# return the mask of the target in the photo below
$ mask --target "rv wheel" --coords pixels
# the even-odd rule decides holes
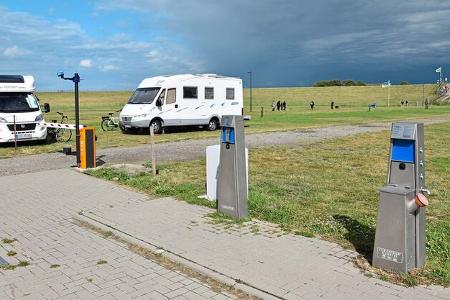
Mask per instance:
[[[151,121],[150,126],[151,127],[152,125],[154,129],[154,133],[156,134],[160,134],[162,132],[162,128],[161,121],[157,119],[155,119]]]
[[[212,118],[209,122],[208,126],[208,130],[210,131],[214,131],[218,129],[219,125],[218,119],[216,118]]]

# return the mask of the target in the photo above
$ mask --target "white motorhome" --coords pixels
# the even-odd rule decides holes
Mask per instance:
[[[32,76],[10,75],[0,75],[0,143],[4,143],[18,141],[45,140],[47,136],[47,132],[46,128],[43,124],[44,120],[43,112],[48,112],[50,108],[48,104],[44,104],[45,107],[42,111],[38,99],[35,95],[35,81]],[[14,136],[14,131],[17,134]]]
[[[177,126],[190,126],[194,125],[205,126],[210,130],[216,130],[220,125],[221,115],[243,115],[243,98],[242,79],[220,76],[213,74],[202,74],[198,75],[184,74],[185,75],[162,76],[147,78],[142,81],[120,113],[120,127],[123,132],[138,128],[148,128],[153,125],[155,133],[161,133],[164,127]]]

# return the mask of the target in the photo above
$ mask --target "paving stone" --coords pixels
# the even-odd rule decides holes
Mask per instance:
[[[197,281],[167,269],[128,250],[124,245],[112,240],[105,239],[75,224],[73,218],[82,210],[102,211],[109,209],[109,205],[117,206],[123,202],[136,203],[148,200],[143,196],[104,183],[94,178],[79,174],[71,170],[61,170],[0,177],[2,209],[0,213],[0,237],[15,237],[17,241],[5,248],[0,244],[0,256],[3,251],[15,250],[18,254],[14,259],[17,264],[17,258],[29,262],[30,266],[8,271],[0,271],[0,299],[130,299],[133,293],[145,299],[168,299],[160,293],[171,293],[170,285],[174,284],[170,279],[183,282],[182,286],[191,284],[200,285]],[[107,260],[108,264],[96,265],[99,259]],[[49,268],[54,264],[59,264],[58,268]],[[201,285],[208,291],[209,286]],[[142,290],[137,292],[136,286]],[[119,197],[114,196],[117,191]],[[24,187],[19,189],[11,187]]]

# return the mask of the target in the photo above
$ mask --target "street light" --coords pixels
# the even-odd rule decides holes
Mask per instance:
[[[252,112],[252,71],[248,71],[250,72],[246,72],[250,75],[250,112]]]
[[[75,112],[76,134],[76,149],[77,167],[80,167],[80,144],[79,113],[79,92],[78,85],[81,79],[78,73],[75,73],[73,77],[65,77],[63,72],[58,72],[57,76],[64,80],[69,80],[74,82],[75,86]]]

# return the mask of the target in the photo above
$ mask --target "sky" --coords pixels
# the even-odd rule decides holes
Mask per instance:
[[[372,83],[408,81],[412,83],[430,83],[439,79],[435,69],[441,66],[445,75],[450,69],[450,1],[416,0],[239,0],[78,0],[52,1],[0,0],[0,74],[23,74],[35,76],[39,91],[70,90],[70,82],[59,80],[55,74],[62,71],[68,76],[78,71],[82,79],[80,90],[133,90],[143,78],[160,75],[190,73],[212,73],[243,78],[245,86],[249,86],[249,70],[252,74],[254,87],[308,86],[319,80],[336,79],[353,79]]]

